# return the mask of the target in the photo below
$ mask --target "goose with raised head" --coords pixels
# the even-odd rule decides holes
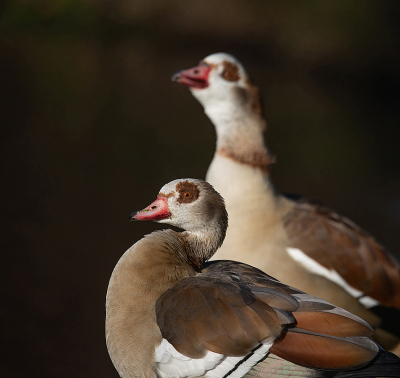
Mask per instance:
[[[106,302],[106,338],[108,350],[115,367],[122,378],[135,377],[205,377],[222,378],[291,376],[296,377],[395,377],[400,375],[400,361],[396,356],[384,351],[368,337],[373,331],[363,320],[344,310],[282,283],[252,266],[232,261],[207,261],[223,243],[228,223],[228,218],[223,199],[206,181],[180,178],[165,185],[154,202],[143,210],[131,214],[131,220],[151,220],[176,226],[185,230],[179,233],[170,229],[156,232],[146,236],[128,249],[115,266],[108,288]]]
[[[231,221],[224,244],[215,257],[221,259],[236,259],[273,273],[276,278],[355,313],[376,327],[380,321],[370,309],[383,315],[381,305],[388,312],[400,309],[400,263],[365,231],[346,218],[322,206],[301,198],[294,199],[281,194],[275,189],[270,178],[270,166],[275,161],[264,142],[263,134],[266,128],[266,121],[261,111],[258,87],[254,86],[241,63],[233,56],[223,53],[216,53],[205,58],[196,67],[178,72],[172,79],[188,86],[192,94],[202,105],[206,114],[215,126],[217,136],[216,151],[205,178],[224,196]],[[385,323],[391,331],[400,333],[398,322]]]

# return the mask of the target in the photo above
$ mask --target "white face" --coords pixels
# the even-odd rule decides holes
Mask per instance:
[[[170,217],[167,219],[158,220],[157,222],[170,224],[188,231],[198,230],[207,226],[207,221],[209,217],[205,210],[208,207],[204,206],[205,198],[203,189],[205,184],[200,180],[190,179],[180,179],[170,182],[162,187],[158,196],[167,198],[167,204]]]
[[[208,229],[218,227],[226,229],[227,225],[227,215],[223,199],[214,189],[210,184],[202,180],[190,179],[177,179],[163,186],[158,194],[157,199],[143,210],[132,213],[130,217],[131,220],[152,220],[157,222],[170,224],[188,231],[198,231],[202,232]]]
[[[248,84],[248,75],[239,61],[231,55],[224,53],[218,53],[207,56],[203,61],[211,67],[208,77],[208,86],[205,88],[190,88],[192,93],[204,107],[217,106],[222,102],[237,102],[237,92],[234,88],[245,88]]]

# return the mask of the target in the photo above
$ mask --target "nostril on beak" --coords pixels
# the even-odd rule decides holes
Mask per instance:
[[[199,72],[198,68],[197,70],[196,68],[193,72],[194,74],[198,74]]]
[[[156,206],[152,206],[151,209],[154,210],[158,207]]]

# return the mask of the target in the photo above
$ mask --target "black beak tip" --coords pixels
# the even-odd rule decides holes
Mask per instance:
[[[137,213],[138,212],[134,212],[132,213],[131,213],[129,217],[129,221],[135,221],[136,220],[135,217]]]
[[[178,81],[180,77],[180,71],[178,71],[174,73],[171,78],[172,81]]]

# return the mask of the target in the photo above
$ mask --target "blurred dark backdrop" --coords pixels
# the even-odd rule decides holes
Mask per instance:
[[[400,211],[399,151],[400,97],[400,2],[381,0],[280,1],[240,0],[233,1],[91,0],[11,0],[0,4],[0,106],[2,169],[1,191],[3,200],[2,248],[1,345],[0,376],[5,377],[117,377],[106,350],[104,339],[104,302],[109,277],[115,264],[123,252],[143,235],[159,227],[154,224],[127,222],[130,212],[143,208],[153,200],[163,184],[175,178],[192,177],[203,178],[213,154],[215,142],[214,130],[200,106],[185,88],[169,81],[173,71],[195,65],[199,59],[213,52],[224,51],[237,55],[261,90],[268,123],[268,144],[279,160],[273,171],[274,182],[281,191],[308,195],[348,216],[372,233],[399,257]]]

